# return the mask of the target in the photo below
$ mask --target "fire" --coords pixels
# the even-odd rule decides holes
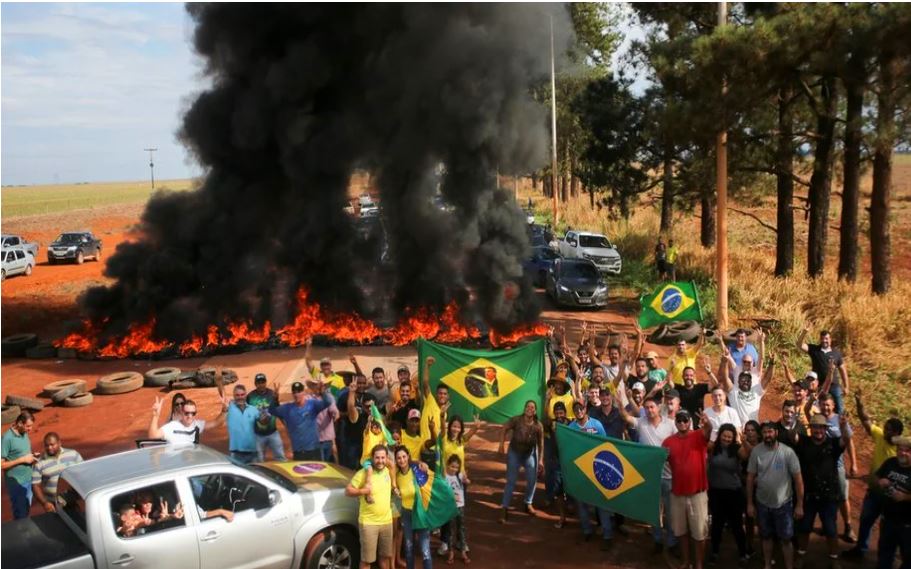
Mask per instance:
[[[221,325],[210,325],[204,335],[196,335],[176,347],[177,352],[184,357],[200,354],[211,348],[244,344],[262,344],[276,337],[284,344],[292,347],[301,345],[314,336],[323,336],[335,341],[362,344],[380,341],[384,343],[398,346],[407,345],[422,337],[444,343],[457,343],[481,338],[480,329],[461,322],[459,305],[453,301],[439,314],[425,307],[409,310],[394,327],[384,329],[355,313],[335,313],[325,309],[310,299],[307,291],[301,288],[297,295],[297,311],[294,321],[276,331],[268,321],[259,326],[247,321],[226,322]],[[174,347],[174,342],[154,338],[155,321],[153,317],[148,322],[131,326],[125,336],[99,346],[101,326],[85,321],[82,332],[73,332],[54,344],[60,347],[72,348],[82,352],[95,353],[103,357],[121,358],[141,354],[153,354]],[[498,347],[515,343],[524,337],[545,335],[549,329],[546,325],[540,323],[520,326],[507,334],[489,333],[490,344]]]

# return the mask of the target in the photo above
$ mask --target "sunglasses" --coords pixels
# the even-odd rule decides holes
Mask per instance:
[[[185,414],[183,415],[190,416],[196,416],[198,412],[194,411],[187,411],[183,413]]]

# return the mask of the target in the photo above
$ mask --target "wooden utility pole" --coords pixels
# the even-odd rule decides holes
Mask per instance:
[[[728,326],[728,288],[727,209],[727,132],[724,102],[727,90],[726,83],[723,79],[722,88],[722,113],[721,130],[717,133],[716,152],[717,219],[716,248],[716,268],[717,296],[716,313],[717,327],[724,333]],[[718,5],[718,27],[724,26],[727,21],[727,11],[726,2],[722,1]]]
[[[556,124],[555,81],[555,62],[554,47],[553,16],[550,21],[551,59],[552,119],[551,123],[552,131],[552,153],[551,157],[552,161],[552,171],[551,176],[553,223],[554,231],[558,223],[557,171],[557,143]]]
[[[144,151],[148,151],[150,156],[150,164],[151,188],[153,191],[155,187],[154,184],[154,152],[158,150],[157,148],[145,148]]]

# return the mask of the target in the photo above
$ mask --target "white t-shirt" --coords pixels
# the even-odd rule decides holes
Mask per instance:
[[[201,435],[205,429],[206,420],[195,419],[189,427],[185,426],[180,421],[170,421],[160,428],[164,438],[169,444],[182,443],[199,444]]]
[[[650,446],[661,447],[665,439],[675,434],[677,430],[674,422],[668,418],[662,417],[657,426],[653,426],[646,417],[641,417],[637,419],[637,430],[639,438],[638,442]],[[672,477],[669,465],[665,462],[664,468],[662,474],[662,478],[667,479],[671,479]]]
[[[727,423],[733,424],[738,431],[742,429],[742,423],[739,414],[730,406],[726,405],[720,413],[715,411],[713,407],[704,408],[704,413],[706,417],[710,422],[712,426],[711,440],[715,441],[720,426]]]
[[[745,424],[748,420],[758,420],[761,399],[764,394],[764,390],[760,381],[753,384],[749,391],[742,391],[736,386],[731,389],[728,393],[728,405],[736,411],[740,419],[741,424]]]

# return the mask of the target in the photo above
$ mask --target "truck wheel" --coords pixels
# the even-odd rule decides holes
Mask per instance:
[[[144,379],[142,375],[136,372],[119,372],[99,378],[96,385],[97,393],[105,395],[111,395],[127,393],[140,389],[143,385]]]
[[[315,536],[306,549],[304,569],[322,569],[326,568],[351,569],[359,567],[359,542],[353,532],[340,528],[330,528]]]
[[[27,264],[25,272],[25,276],[31,276],[33,270],[31,264]]]
[[[39,411],[43,409],[45,405],[43,401],[37,398],[31,397],[12,395],[7,395],[6,400],[6,404],[21,407],[19,408],[35,411]]]
[[[157,368],[147,371],[144,375],[144,385],[151,387],[166,387],[172,381],[179,379],[180,374],[182,373],[180,369],[175,367],[163,367],[161,368]]]
[[[66,407],[81,407],[89,405],[93,402],[93,395],[87,392],[70,396],[63,401],[63,405]]]
[[[78,388],[77,393],[84,393],[87,389],[87,385],[85,381],[80,379],[74,379],[70,380],[63,380],[50,383],[44,386],[44,392],[53,398],[54,395],[61,391],[74,386]]]
[[[2,424],[4,425],[9,424],[15,421],[18,417],[21,412],[20,407],[14,405],[10,405],[2,404]]]
[[[26,350],[35,346],[38,344],[38,338],[36,334],[21,333],[5,337],[0,342],[0,348],[3,356],[16,356],[21,357],[25,355]]]
[[[75,260],[76,264],[81,265],[84,261],[84,257],[82,251],[78,252]]]

